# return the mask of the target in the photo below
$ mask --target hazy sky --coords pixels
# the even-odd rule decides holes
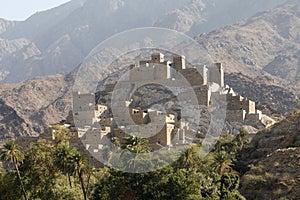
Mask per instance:
[[[24,20],[36,12],[52,8],[59,5],[69,1],[71,0],[0,0],[0,18],[8,19],[13,20]]]

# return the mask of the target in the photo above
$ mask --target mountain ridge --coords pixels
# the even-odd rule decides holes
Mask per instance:
[[[105,39],[119,32],[124,31],[129,29],[155,25],[161,27],[170,28],[184,32],[193,36],[204,31],[209,31],[235,22],[244,17],[249,17],[257,12],[259,6],[253,5],[262,5],[263,10],[272,8],[277,5],[285,1],[283,0],[268,0],[269,3],[260,3],[256,0],[249,2],[241,2],[237,0],[230,0],[220,3],[220,0],[209,1],[205,0],[181,0],[176,2],[168,0],[143,1],[139,0],[134,2],[121,0],[108,1],[88,0],[86,1],[74,0],[56,8],[36,14],[6,31],[0,34],[0,38],[10,41],[24,38],[38,50],[30,49],[29,52],[36,52],[30,58],[24,59],[23,54],[27,55],[27,49],[17,49],[20,53],[16,55],[6,55],[5,58],[0,59],[0,74],[2,78],[1,83],[13,83],[39,76],[45,76],[60,73],[68,73],[78,66],[91,50],[99,43]],[[249,7],[246,13],[234,10],[237,6],[244,7]],[[224,7],[229,11],[231,7],[231,12],[221,11]],[[228,16],[228,20],[222,21],[224,15]],[[205,28],[209,25],[213,25],[209,28]],[[0,46],[0,49],[5,47]]]

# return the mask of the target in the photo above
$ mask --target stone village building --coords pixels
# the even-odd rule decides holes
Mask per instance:
[[[141,60],[138,65],[130,65],[130,70],[128,80],[122,80],[122,86],[133,89],[137,85],[142,85],[151,81],[158,81],[163,85],[170,85],[178,91],[178,98],[184,99],[189,103],[209,107],[213,104],[212,99],[212,95],[216,94],[225,96],[227,105],[226,116],[226,121],[232,124],[236,122],[250,124],[255,124],[260,123],[267,126],[275,122],[254,107],[256,103],[235,93],[232,88],[224,85],[224,69],[221,63],[216,63],[214,67],[200,66],[190,66],[185,60],[185,56],[175,56],[172,62],[164,59],[164,55],[160,53],[151,54],[151,60]],[[153,150],[169,146],[183,144],[188,137],[189,133],[192,134],[196,131],[191,124],[182,120],[178,120],[177,113],[163,113],[162,111],[150,109],[143,110],[138,107],[131,107],[131,99],[123,99],[119,102],[115,102],[118,110],[121,112],[120,116],[113,116],[111,112],[111,105],[95,105],[95,94],[89,94],[73,93],[74,107],[73,106],[74,120],[78,134],[78,138],[85,138],[85,148],[96,152],[102,149],[101,141],[105,136],[122,138],[128,133],[147,134]],[[183,87],[183,82],[176,80],[177,76],[173,74],[176,72],[184,77],[189,83],[189,87]],[[118,89],[115,84],[105,85],[105,92],[109,94]],[[191,87],[196,97],[198,102],[189,102]],[[122,121],[122,112],[124,112],[124,116],[129,113],[128,119],[132,120],[130,124],[126,119]],[[217,90],[214,89],[214,84],[218,86]]]

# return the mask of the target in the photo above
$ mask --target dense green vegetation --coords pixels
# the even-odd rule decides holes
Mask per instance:
[[[188,150],[173,164],[160,170],[141,174],[137,174],[121,172],[110,168],[102,168],[96,169],[88,163],[84,156],[76,149],[70,146],[67,137],[59,137],[55,141],[40,140],[36,143],[31,144],[30,148],[26,150],[22,153],[17,144],[13,141],[8,141],[1,153],[1,160],[8,165],[10,170],[0,169],[0,199],[6,200],[25,199],[87,199],[98,200],[111,199],[115,200],[120,199],[211,199],[245,199],[238,191],[239,185],[239,173],[235,170],[240,168],[236,161],[236,157],[241,150],[247,143],[247,134],[241,130],[240,135],[234,136],[224,135],[218,142],[212,152],[208,154],[205,158],[200,158],[198,155],[200,148],[196,144]],[[147,152],[150,150],[148,140],[130,137],[124,139],[121,147],[132,152]]]

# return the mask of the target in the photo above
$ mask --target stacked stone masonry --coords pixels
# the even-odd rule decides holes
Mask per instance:
[[[254,102],[235,93],[232,88],[224,85],[224,69],[221,63],[217,63],[211,67],[196,65],[194,66],[187,64],[184,56],[174,56],[172,62],[165,59],[164,55],[160,53],[151,54],[151,60],[141,60],[138,65],[129,65],[130,74],[128,80],[122,80],[122,85],[133,88],[137,85],[142,85],[145,83],[158,82],[172,87],[174,91],[178,91],[177,97],[188,102],[190,101],[190,96],[191,92],[196,95],[197,102],[190,102],[190,104],[201,105],[209,107],[213,105],[212,95],[221,95],[225,97],[227,106],[226,117],[226,121],[231,122],[239,122],[244,123],[249,122],[253,123],[258,122],[262,119],[262,111],[256,110]],[[187,132],[191,131],[188,125],[182,128],[175,113],[163,113],[158,110],[150,110],[152,109],[143,110],[139,108],[132,107],[130,98],[122,102],[114,102],[120,114],[115,116],[106,115],[105,112],[111,112],[111,105],[95,105],[95,94],[86,94],[74,93],[74,105],[79,105],[74,107],[74,118],[75,124],[79,129],[90,126],[96,123],[100,124],[103,135],[111,135],[115,137],[122,137],[126,136],[128,132],[151,132],[156,133],[149,138],[154,150],[160,146],[168,146],[185,142]],[[111,94],[114,90],[118,90],[115,84],[111,84],[104,87],[106,93]],[[217,84],[217,89],[214,88]],[[179,134],[176,134],[177,130]]]

